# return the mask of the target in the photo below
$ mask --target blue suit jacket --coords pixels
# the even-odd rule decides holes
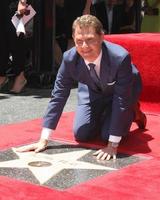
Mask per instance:
[[[86,104],[94,101],[100,98],[105,98],[107,103],[112,101],[112,114],[110,128],[110,134],[117,135],[124,135],[121,133],[122,125],[122,121],[126,121],[128,117],[125,111],[131,107],[138,99],[141,89],[141,79],[138,71],[135,66],[131,64],[131,59],[129,53],[122,47],[116,44],[109,42],[102,42],[102,56],[100,74],[100,78],[102,86],[102,91],[99,91],[90,76],[89,71],[83,59],[77,52],[75,47],[64,53],[63,60],[59,70],[57,76],[52,94],[52,97],[49,103],[44,119],[43,126],[51,129],[55,129],[59,120],[65,104],[69,96],[71,90],[75,85],[75,81],[78,82],[78,104]]]

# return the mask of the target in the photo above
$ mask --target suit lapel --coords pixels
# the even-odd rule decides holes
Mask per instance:
[[[85,79],[89,77],[89,72],[87,67],[84,61],[85,60],[80,57],[80,59],[79,59],[77,64],[78,68],[78,75],[80,79]]]
[[[105,87],[106,82],[110,82],[110,72],[111,68],[110,64],[110,60],[108,55],[108,51],[107,47],[105,43],[103,43],[102,46],[102,57],[100,67],[100,78],[102,89]]]

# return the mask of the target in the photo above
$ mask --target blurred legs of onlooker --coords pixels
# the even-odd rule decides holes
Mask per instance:
[[[11,92],[20,93],[24,87],[26,85],[27,81],[25,78],[24,73],[25,67],[26,53],[25,42],[26,42],[23,34],[21,34],[18,38],[15,32],[14,34],[13,31],[10,36],[10,49],[12,56],[12,70],[14,77],[15,75],[14,83],[11,89]]]

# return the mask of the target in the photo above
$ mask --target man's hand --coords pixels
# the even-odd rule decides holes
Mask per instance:
[[[42,139],[40,139],[39,142],[24,146],[17,148],[16,149],[17,152],[24,152],[33,151],[37,153],[38,152],[45,150],[46,146],[47,148],[48,140]]]
[[[117,153],[118,143],[108,142],[108,143],[107,147],[106,147],[95,152],[93,155],[97,157],[98,160],[110,160],[113,156],[113,160],[117,159],[116,158]]]
[[[26,0],[20,0],[18,4],[18,6],[17,10],[19,15],[24,15],[27,11],[28,3],[27,5]]]
[[[90,14],[90,9],[92,1],[93,0],[86,0],[86,4],[84,10],[83,11],[83,15]]]

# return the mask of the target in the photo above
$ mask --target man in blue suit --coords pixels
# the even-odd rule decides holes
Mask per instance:
[[[17,151],[24,151],[33,150],[36,152],[43,150],[47,145],[49,136],[56,127],[71,90],[75,86],[75,81],[78,82],[78,103],[74,125],[74,135],[76,140],[80,142],[85,142],[95,138],[98,133],[105,142],[106,140],[106,147],[95,152],[97,159],[106,160],[104,159],[116,158],[117,150],[119,143],[123,136],[126,136],[133,121],[134,121],[138,124],[139,128],[145,128],[146,122],[145,114],[140,111],[138,101],[141,90],[141,80],[139,72],[131,63],[131,59],[129,53],[125,49],[118,45],[103,40],[104,34],[102,24],[95,16],[89,15],[83,15],[75,20],[73,24],[73,38],[76,46],[64,53],[63,60],[56,78],[55,85],[52,94],[46,113],[44,117],[42,133],[39,142],[24,147],[20,147]]]

